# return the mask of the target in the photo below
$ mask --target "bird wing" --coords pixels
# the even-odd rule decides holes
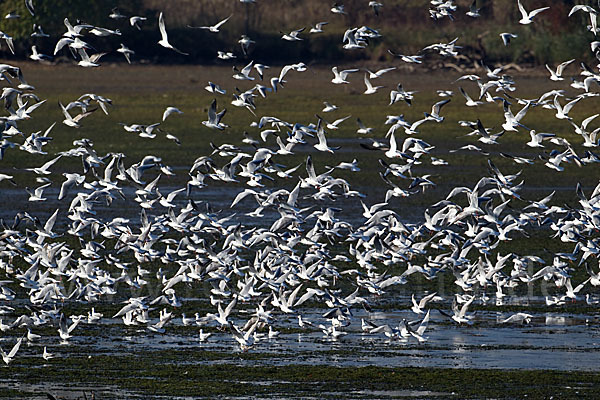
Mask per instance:
[[[254,61],[252,61],[242,69],[241,72],[243,75],[248,76],[251,71],[252,67],[253,67]]]
[[[420,125],[427,121],[427,119],[423,119],[416,121],[410,126],[410,130],[413,131]],[[403,151],[405,150],[403,146]]]
[[[424,333],[427,327],[429,320],[430,314],[430,310],[428,310],[426,315],[421,322],[416,332],[419,336],[422,336]]]
[[[314,179],[316,179],[316,174],[314,168],[314,164],[313,164],[311,155],[308,155],[306,162],[306,168],[309,178]]]
[[[70,114],[69,114],[67,110],[61,102],[59,100],[59,104],[64,115],[67,120],[72,120],[72,118]]]
[[[213,100],[208,110],[208,121],[213,124],[219,123],[217,122],[216,105],[217,104],[216,99],[213,99]]]
[[[582,127],[584,131],[586,129],[588,124],[593,120],[600,115],[600,114],[595,114],[583,120],[582,123],[581,127]]]
[[[397,188],[398,186],[391,182],[383,173],[379,172],[380,177],[390,186],[393,188]]]
[[[577,5],[573,6],[568,15],[568,17],[569,17],[576,12],[580,10],[584,10],[586,12],[596,14],[596,11],[592,8],[590,6],[584,5]]]
[[[46,170],[47,170],[63,156],[61,155],[60,155],[55,158],[49,161],[42,165],[41,169]]]
[[[160,34],[161,34],[162,40],[167,41],[168,41],[168,38],[166,30],[165,25],[163,14],[164,13],[160,12],[158,21]]]
[[[565,114],[569,113],[569,112],[576,103],[582,99],[582,97],[577,97],[577,98],[573,100],[566,104],[563,108],[563,113]]]
[[[368,78],[367,74],[365,74],[364,77],[364,82],[367,88],[368,91],[373,90],[373,87],[371,83]]]
[[[396,153],[397,151],[397,143],[395,137],[394,132],[392,132],[389,140],[390,146],[389,151],[392,153]]]
[[[231,14],[230,16],[229,16],[221,21],[214,25],[213,28],[217,29],[228,21],[232,16]]]
[[[459,318],[464,318],[469,306],[470,306],[474,299],[474,297],[473,296],[470,300],[463,304],[458,315]]]
[[[564,68],[574,61],[576,60],[574,59],[570,59],[572,60],[569,60],[560,64],[557,68],[557,72],[556,70],[558,76],[561,76],[563,72]]]
[[[385,73],[392,71],[396,69],[396,67],[389,67],[391,68],[387,68],[381,69],[375,72],[375,73],[378,77],[384,74]]]
[[[550,8],[551,7],[543,7],[534,10],[529,13],[529,18],[531,19],[536,15]]]
[[[101,57],[102,57],[108,53],[106,52],[102,52],[100,53],[96,53],[89,57],[89,61],[90,61],[93,63],[95,63],[99,61]],[[100,103],[101,105],[104,103]]]
[[[438,293],[436,292],[434,292],[422,298],[419,303],[419,308],[424,308],[427,303]]]
[[[175,190],[171,192],[167,195],[167,202],[171,203],[173,200],[177,195],[178,194],[183,191],[187,189],[185,188],[182,188]]]
[[[331,124],[337,127],[340,124],[347,119],[351,117],[351,115],[349,115],[347,116],[336,120]]]
[[[317,132],[317,136],[320,145],[327,147],[327,142],[326,138],[324,134],[324,130],[323,129],[319,129]]]
[[[225,310],[224,313],[224,314],[226,317],[230,315],[231,312],[237,303],[237,297],[235,297],[228,305]]]
[[[55,209],[57,210],[49,217],[44,226],[44,231],[47,233],[51,231],[56,221],[59,209]]]
[[[518,0],[518,8],[522,15],[522,17],[528,19],[529,17],[529,15],[522,5],[520,0]]]
[[[35,12],[33,4],[33,0],[25,0],[25,5],[27,9],[31,15],[32,16],[36,15],[35,14]]]
[[[16,354],[23,340],[22,336],[21,338],[18,339],[16,344],[15,344],[11,350],[8,355],[8,358],[13,358]]]
[[[69,334],[76,328],[80,321],[80,319],[75,319],[72,325],[68,327],[68,329],[67,331]]]
[[[531,104],[531,102],[528,102],[527,105],[522,108],[517,114],[514,118],[517,122],[521,120],[524,117],[528,110]]]
[[[438,116],[440,111],[443,106],[451,101],[450,99],[446,99],[435,103],[432,107],[432,115],[434,115]]]
[[[95,108],[90,110],[83,113],[81,113],[76,116],[72,118],[75,123],[76,121],[76,123],[80,121],[84,118],[88,116],[97,110],[98,109],[97,107]]]
[[[299,284],[289,296],[286,302],[287,306],[290,308],[294,305],[295,299],[297,296],[297,295],[302,287],[302,284]]]
[[[345,80],[349,73],[357,72],[360,70],[358,69],[347,69],[349,70],[344,70],[339,73],[339,74],[343,80]]]
[[[464,96],[467,101],[472,101],[472,100],[468,94],[466,93],[462,87],[459,87],[459,89],[460,93]]]

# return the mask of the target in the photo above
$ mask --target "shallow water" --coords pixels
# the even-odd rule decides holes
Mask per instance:
[[[530,324],[503,324],[499,322],[512,314],[477,310],[473,318],[474,325],[457,325],[433,309],[425,336],[429,340],[420,344],[413,338],[391,339],[382,334],[363,333],[360,325],[363,318],[377,325],[385,323],[395,327],[404,319],[410,321],[415,319],[415,314],[408,310],[378,312],[356,311],[350,325],[341,329],[347,333],[336,340],[325,336],[317,326],[319,324],[330,325],[322,316],[324,309],[305,309],[302,318],[314,323],[315,327],[301,332],[281,333],[275,338],[266,338],[266,331],[258,332],[256,344],[248,351],[266,355],[263,359],[245,361],[235,357],[242,352],[229,332],[214,332],[204,343],[198,340],[198,327],[187,327],[185,332],[171,333],[168,325],[164,334],[153,333],[142,327],[124,327],[120,320],[104,318],[98,324],[90,325],[83,322],[76,329],[75,336],[66,343],[60,343],[58,337],[44,337],[37,343],[22,346],[20,357],[39,357],[44,345],[58,357],[50,363],[59,364],[73,354],[88,354],[92,358],[99,355],[138,355],[167,350],[199,349],[222,353],[222,362],[233,362],[245,365],[325,364],[333,366],[429,367],[457,368],[571,370],[596,371],[600,346],[600,320],[597,315],[557,313],[534,313]],[[299,329],[295,315],[278,319],[274,326],[275,330]],[[191,359],[181,361],[192,365],[208,363]],[[4,348],[13,340],[4,337],[0,342]],[[182,326],[181,317],[172,321],[171,325]],[[243,324],[242,320],[234,320],[235,324]],[[541,299],[531,299],[538,304]],[[209,364],[220,361],[210,360]]]

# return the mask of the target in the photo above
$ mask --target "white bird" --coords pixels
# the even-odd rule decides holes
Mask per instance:
[[[473,18],[477,18],[481,16],[479,7],[478,9],[477,6],[477,0],[474,0],[470,7],[469,11],[465,14],[468,16]]]
[[[376,93],[379,89],[383,88],[385,86],[373,86],[369,80],[368,76],[366,73],[364,76],[364,82],[366,86],[366,89],[363,94],[369,95],[372,94]]]
[[[224,109],[218,113],[216,111],[217,103],[215,98],[208,109],[208,121],[202,121],[202,124],[209,128],[213,129],[222,130],[229,126],[221,122],[221,120],[225,114],[227,109]]]
[[[251,38],[244,34],[243,34],[239,40],[238,41],[242,49],[243,54],[246,56],[251,45],[255,43],[255,41],[251,40]]]
[[[236,68],[238,67],[233,66],[233,70],[235,73],[233,76],[234,79],[241,80],[253,80],[256,78],[249,76],[249,75],[252,70],[254,62],[255,61],[252,61],[244,67],[241,71]]]
[[[0,353],[2,356],[4,362],[8,365],[13,359],[18,351],[23,340],[22,336],[21,338],[18,339],[16,343],[8,354],[7,355],[1,347],[0,348]]]
[[[328,24],[328,22],[317,22],[314,27],[310,29],[309,33],[322,33],[323,31],[323,29],[322,29],[324,25]]]
[[[354,72],[358,72],[360,70],[358,69],[353,69],[343,70],[338,72],[338,68],[335,66],[331,69],[332,73],[333,71],[334,77],[331,81],[332,83],[337,84],[348,84],[349,82],[345,80],[349,74]]]
[[[97,108],[95,108],[91,110],[83,112],[72,118],[68,111],[59,100],[59,107],[60,106],[62,111],[65,118],[62,122],[66,125],[70,127],[78,128],[81,126],[79,123],[82,119],[92,114]]]
[[[571,59],[558,65],[557,69],[556,67],[556,72],[551,69],[547,64],[545,65],[547,69],[550,73],[551,75],[550,79],[553,81],[561,81],[565,79],[562,76],[562,75],[564,68],[574,61],[575,61],[575,59]]]
[[[484,104],[482,101],[475,101],[466,93],[462,87],[459,87],[459,90],[461,94],[465,97],[466,101],[466,106],[471,107],[475,107]]]
[[[163,14],[164,13],[160,12],[158,20],[160,35],[161,33],[161,40],[157,43],[160,45],[168,49],[174,50],[176,52],[183,55],[189,55],[189,54],[181,51],[174,47],[169,43],[163,15]]]
[[[380,77],[384,74],[388,72],[392,71],[396,69],[396,67],[390,67],[388,68],[380,69],[374,72],[371,71],[367,69],[366,71],[369,73],[369,78],[372,79],[376,79]]]
[[[322,109],[322,112],[330,112],[334,111],[338,109],[338,106],[337,106],[326,101],[325,101],[322,103],[326,106]]]
[[[303,329],[306,328],[310,327],[308,326],[313,326],[313,323],[305,319],[303,319],[301,314],[299,314],[298,317],[298,326]]]
[[[204,333],[202,329],[200,329],[198,338],[200,342],[204,342],[213,334],[209,332],[205,333]]]
[[[443,106],[451,101],[450,99],[445,99],[435,103],[432,107],[431,112],[430,114],[426,113],[425,114],[426,119],[428,120],[432,120],[439,123],[439,122],[443,122],[445,118],[439,115],[440,111]]]
[[[103,56],[107,53],[98,53],[94,54],[91,56],[88,55],[84,48],[78,48],[77,51],[81,59],[78,63],[79,66],[86,67],[97,67],[99,66],[98,62],[102,56]]]
[[[358,166],[358,161],[354,158],[352,162],[341,162],[336,166],[333,168],[343,169],[351,171],[356,172],[360,171],[360,168]]]
[[[450,318],[459,324],[466,323],[470,325],[472,324],[471,317],[466,314],[468,308],[474,300],[476,298],[472,295],[462,306],[459,310],[457,298],[455,298],[452,305],[453,315],[450,315],[441,310],[439,310],[440,313]]]
[[[62,157],[62,155],[60,155],[45,163],[40,167],[26,168],[24,168],[25,171],[29,171],[33,172],[38,175],[48,175],[51,173],[48,169]]]
[[[390,50],[387,52],[396,57],[402,58],[401,59],[401,60],[407,63],[414,64],[421,64],[423,56],[416,56],[418,55],[412,56],[405,55],[403,54],[399,54],[395,53]]]
[[[67,324],[67,319],[64,314],[61,314],[61,317],[59,323],[59,327],[58,331],[60,338],[64,341],[65,341],[72,337],[71,332],[76,328],[80,321],[80,319],[74,319],[72,324],[69,327]]]
[[[27,331],[27,335],[26,335],[28,342],[32,342],[40,339],[41,337],[41,335],[35,334],[28,328]]]
[[[356,132],[359,134],[365,134],[363,135],[369,134],[373,132],[373,129],[374,128],[365,126],[363,122],[358,117],[356,121],[358,126],[359,127]]]
[[[348,116],[337,119],[334,121],[330,123],[326,123],[326,126],[328,129],[335,130],[339,129],[339,125],[346,120],[352,116],[350,115],[348,115]]]
[[[430,316],[430,311],[428,310],[426,314],[416,331],[411,330],[410,328],[409,331],[410,335],[417,339],[419,343],[421,343],[427,341],[427,337],[423,336],[428,325],[429,320]]]
[[[167,107],[163,114],[162,119],[163,122],[171,115],[175,113],[179,114],[183,114],[183,112],[179,110],[179,109],[175,107],[170,106],[168,107]]]
[[[520,313],[516,313],[505,319],[499,322],[503,324],[508,323],[520,323],[527,324],[531,322],[531,318],[533,318],[533,315],[525,313],[519,312]]]
[[[136,28],[139,30],[141,30],[140,23],[147,20],[147,18],[146,17],[138,16],[133,16],[129,18],[129,22],[131,26]]]
[[[554,106],[556,110],[555,118],[560,119],[564,119],[571,120],[572,118],[568,116],[568,114],[576,103],[580,101],[583,97],[579,96],[569,102],[564,106],[561,106],[560,101],[559,103],[558,98],[559,96],[555,96],[554,99]]]
[[[260,79],[263,80],[263,78],[265,70],[271,68],[267,65],[265,65],[260,63],[256,63],[255,62],[254,67],[259,75]],[[263,97],[265,97],[264,94]]]
[[[434,292],[424,297],[417,303],[415,299],[414,294],[412,296],[412,302],[413,304],[411,309],[414,313],[419,314],[420,314],[424,313],[424,309],[428,302],[429,302],[436,296],[437,292]]]
[[[571,282],[570,278],[567,278],[566,282],[565,283],[566,292],[565,296],[571,299],[575,300],[577,299],[577,295],[585,286],[590,280],[592,278],[589,278],[585,280],[580,284],[577,287],[573,288]]]
[[[231,15],[216,24],[211,26],[205,26],[195,27],[187,25],[189,26],[187,27],[198,29],[202,29],[207,30],[214,33],[218,33],[219,32],[219,28],[229,20],[232,16],[233,15]]]
[[[228,60],[236,58],[236,56],[231,52],[217,51],[217,56],[219,59]]]
[[[377,1],[371,0],[370,2],[369,0],[368,6],[372,8],[376,16],[379,16],[379,12],[380,10],[383,6],[383,4]]]
[[[52,57],[45,54],[39,53],[37,50],[37,48],[34,44],[31,48],[32,54],[28,57],[32,60],[37,61],[51,60],[53,58]]]
[[[109,18],[117,20],[126,18],[126,16],[120,13],[120,12],[117,7],[114,7],[109,15]]]
[[[62,183],[58,199],[59,200],[65,199],[64,198],[71,187],[76,184],[78,185],[82,184],[85,180],[85,176],[75,173],[63,173],[63,176],[67,179]]]
[[[529,132],[531,139],[530,141],[526,143],[527,146],[532,147],[544,147],[542,143],[544,141],[543,140],[551,138],[555,136],[555,134],[549,133],[538,133],[537,134],[535,130],[530,130]]]
[[[531,102],[529,102],[517,113],[516,117],[511,110],[509,105],[505,105],[505,111],[504,113],[505,121],[502,125],[502,128],[506,131],[517,131],[517,127],[521,125],[520,120],[525,116],[531,105]]]
[[[275,331],[271,325],[269,325],[268,338],[271,339],[278,337],[280,335],[280,331]]]
[[[330,11],[335,14],[341,15],[345,15],[346,13],[344,10],[344,6],[345,5],[336,3],[331,7]]]
[[[46,346],[44,346],[43,353],[42,355],[43,359],[47,361],[55,357],[54,353],[52,353],[48,352]]]
[[[304,40],[301,38],[297,36],[306,29],[304,27],[293,31],[292,31],[288,34],[286,34],[284,33],[281,38],[284,40],[291,41],[299,41]]]
[[[31,16],[35,16],[35,12],[33,4],[33,0],[25,0],[25,5],[27,9],[31,15]]]
[[[242,351],[246,351],[254,345],[255,341],[254,333],[257,327],[260,320],[256,320],[249,328],[246,332],[242,331],[236,326],[232,323],[229,324],[235,339],[238,343]]]
[[[230,321],[228,319],[234,307],[236,306],[237,302],[237,297],[235,297],[227,306],[224,311],[220,302],[217,306],[218,314],[219,315],[214,315],[214,319],[223,327],[230,325]]]
[[[395,132],[392,131],[390,137],[389,142],[389,146],[388,150],[384,153],[386,157],[391,158],[399,158],[406,157],[406,155],[398,150],[398,146],[395,137]]]
[[[122,46],[118,49],[116,51],[124,55],[124,56],[129,64],[131,64],[131,56],[136,53],[135,52],[127,47],[122,43],[119,45]]]
[[[391,187],[386,193],[384,202],[385,200],[386,204],[392,197],[406,197],[410,196],[413,192],[410,192],[406,190],[402,189],[397,185],[391,182],[384,174],[380,172],[379,174],[382,179]]]
[[[339,149],[341,147],[329,147],[327,143],[327,140],[325,136],[325,132],[321,126],[317,131],[317,137],[319,141],[318,143],[313,146],[316,149],[323,152],[327,152],[334,153],[334,151]]]
[[[210,93],[225,94],[226,94],[226,90],[222,89],[219,85],[209,81],[207,86],[205,86],[205,90],[209,91]]]
[[[499,34],[505,46],[508,46],[510,43],[511,39],[517,38],[518,36],[518,35],[511,33],[504,32]]]
[[[33,192],[27,187],[25,189],[29,195],[28,201],[33,202],[39,202],[47,200],[47,198],[43,196],[44,189],[51,185],[51,182],[43,185],[39,187],[35,188]]]
[[[551,7],[544,7],[536,9],[528,13],[522,5],[520,0],[516,0],[518,1],[518,8],[521,13],[522,17],[519,21],[519,23],[525,25],[529,24],[533,22],[533,18],[538,14],[550,8]]]

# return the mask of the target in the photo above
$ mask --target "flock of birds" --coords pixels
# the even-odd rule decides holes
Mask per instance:
[[[394,199],[417,195],[435,184],[433,176],[417,174],[415,165],[445,166],[448,162],[431,154],[435,146],[419,138],[419,131],[445,122],[443,105],[464,100],[467,107],[481,107],[488,103],[502,103],[505,120],[499,133],[485,127],[481,121],[460,121],[475,139],[491,148],[502,140],[503,132],[528,131],[530,148],[556,147],[543,162],[553,171],[563,171],[565,162],[585,166],[599,163],[597,130],[587,129],[599,113],[577,123],[568,114],[580,103],[599,94],[593,90],[600,79],[597,69],[583,64],[579,79],[574,78],[570,88],[579,94],[566,100],[566,91],[558,88],[532,99],[514,97],[515,82],[500,69],[487,69],[485,76],[465,75],[456,81],[475,82],[480,88],[476,96],[459,87],[460,94],[439,90],[440,99],[421,120],[409,122],[401,115],[387,117],[387,137],[370,141],[366,148],[380,154],[381,180],[389,187],[384,199],[369,199],[336,174],[340,170],[359,173],[361,164],[355,159],[318,172],[312,158],[338,152],[327,140],[327,130],[336,130],[348,117],[330,123],[321,118],[309,124],[258,115],[251,126],[263,140],[245,134],[241,144],[215,144],[213,154],[199,157],[188,170],[189,181],[174,190],[160,188],[164,175],[174,175],[173,169],[153,155],[127,166],[124,153],[98,154],[91,139],[76,139],[71,149],[59,153],[39,167],[22,168],[42,185],[29,191],[29,202],[53,204],[45,188],[61,185],[57,199],[69,206],[55,211],[46,221],[16,209],[14,222],[2,221],[0,240],[0,314],[0,329],[4,334],[2,356],[6,365],[15,359],[23,342],[68,343],[86,324],[113,323],[163,334],[171,324],[198,325],[200,342],[207,341],[216,327],[246,350],[278,334],[278,320],[293,318],[301,329],[320,330],[332,340],[358,329],[352,314],[358,309],[370,310],[376,299],[418,275],[431,282],[443,275],[453,276],[457,294],[412,296],[413,319],[392,325],[363,318],[359,327],[362,332],[395,340],[424,342],[431,317],[435,316],[459,324],[472,324],[474,315],[469,309],[472,303],[493,298],[500,304],[512,289],[545,281],[555,285],[560,295],[546,297],[547,305],[558,305],[581,298],[581,290],[600,286],[600,273],[595,271],[600,245],[596,234],[600,228],[600,184],[586,194],[579,184],[575,189],[580,207],[568,208],[552,203],[553,192],[540,199],[523,199],[518,174],[505,174],[490,160],[488,172],[472,187],[455,187],[443,200],[426,208],[421,222],[405,222],[394,209]],[[6,84],[1,95],[6,111],[0,153],[23,151],[45,157],[54,124],[45,131],[26,134],[18,129],[19,122],[34,117],[45,101],[38,98],[18,67],[1,63],[0,72]],[[233,95],[232,104],[258,114],[255,98],[268,98],[285,89],[286,81],[310,68],[302,62],[285,66],[269,80],[269,66],[252,61],[240,70],[234,68],[234,80],[253,86]],[[98,67],[102,52],[91,55],[87,35],[122,35],[119,30],[80,24],[73,26],[65,19],[66,30],[56,44],[55,55],[67,48],[82,67]],[[531,254],[501,254],[494,250],[502,242],[522,238],[542,229],[573,248],[572,252],[555,254],[551,263]],[[537,132],[526,127],[526,115],[536,109],[549,109],[581,138],[585,153],[559,135]],[[61,108],[67,128],[84,127],[84,118],[99,108],[108,114],[113,101],[99,94],[86,94]],[[214,210],[194,199],[209,184],[240,188],[228,209]],[[205,89],[215,95],[203,125],[213,130],[234,132],[216,98],[227,94],[218,83],[209,82]],[[392,54],[403,63],[421,64],[424,57],[454,57],[462,51],[457,40],[429,45],[420,55]],[[382,33],[365,26],[347,29],[341,45],[349,51],[358,51]],[[185,300],[177,295],[186,287],[205,299],[213,311],[187,316],[177,310]],[[160,294],[126,298],[118,311],[105,316],[93,306],[143,289],[156,280]],[[336,200],[360,201],[363,213],[352,222],[341,219]],[[459,12],[453,1],[431,0],[429,13],[436,20]],[[63,158],[82,158],[83,170],[62,173],[64,179],[58,182],[54,170]],[[162,132],[159,123],[150,125],[124,125],[123,129],[149,139]],[[248,58],[253,40],[245,35],[239,41],[241,54],[223,50],[217,56],[222,59]],[[396,66],[364,73],[365,96],[383,89],[372,82]],[[390,104],[410,105],[416,94],[399,86],[390,92]],[[291,169],[282,164],[301,145],[313,147],[302,164]],[[129,216],[102,217],[104,208],[121,208],[125,200],[140,210]],[[345,85],[360,69],[333,69],[332,85]],[[597,35],[596,17],[600,9],[576,5],[569,15],[580,11],[589,14],[591,36]],[[163,13],[159,13],[160,46],[185,54],[170,43]],[[522,24],[529,24],[548,7],[529,11],[518,1]],[[147,17],[123,15],[115,9],[109,19],[128,20],[135,30]],[[572,59],[554,68],[547,67],[552,81],[561,82]],[[528,323],[533,315],[517,312],[500,323]],[[68,315],[64,312],[73,302],[90,306],[86,314]],[[254,222],[246,225],[236,212],[242,201],[256,208],[243,217]],[[0,185],[22,191],[12,175],[2,173]],[[538,160],[501,153],[525,168]],[[217,34],[229,20],[230,16],[213,25],[196,27]],[[284,41],[301,41],[303,28],[282,35]],[[305,309],[322,310],[320,320],[307,321]],[[55,339],[34,332],[50,325],[58,334]],[[581,282],[572,282],[573,272],[585,268],[588,276]],[[358,120],[358,135],[373,135],[373,130]],[[163,121],[183,111],[169,106],[162,116]],[[518,36],[504,32],[499,39],[509,46]],[[118,51],[130,61],[135,52],[122,44]],[[489,155],[473,143],[458,149]],[[45,345],[38,355],[46,361],[54,357]],[[376,1],[368,2],[377,16],[384,5]],[[342,4],[331,7],[333,16],[346,13]],[[480,19],[476,1],[466,14]],[[327,22],[318,22],[309,33],[321,33]],[[31,60],[50,59],[33,48]],[[34,36],[47,37],[40,26],[35,26]],[[598,298],[588,293],[586,302],[598,305]],[[324,114],[339,107],[325,102]],[[593,41],[590,48],[598,55],[600,42]],[[35,15],[34,2],[27,0],[28,9]],[[263,216],[277,216],[269,226]],[[167,138],[179,143],[179,139],[168,133]],[[430,312],[432,302],[439,313]]]

